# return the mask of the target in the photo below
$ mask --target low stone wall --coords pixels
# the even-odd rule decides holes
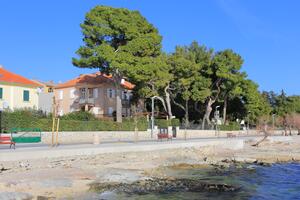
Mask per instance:
[[[138,131],[136,135],[134,131],[104,131],[94,132],[92,131],[88,132],[82,131],[84,132],[59,132],[58,135],[58,140],[60,144],[68,144],[85,143],[92,144],[95,140],[99,140],[100,143],[104,142],[125,141],[146,140],[150,140],[151,138],[151,134],[149,132],[145,131]],[[43,132],[42,135],[42,143],[51,144],[52,138],[52,133],[50,132]],[[153,138],[151,139],[156,139],[157,138]]]
[[[59,143],[64,144],[69,144],[84,143],[91,144],[95,141],[99,141],[100,143],[111,142],[128,142],[148,140],[157,140],[157,136],[158,130],[154,130],[152,138],[151,135],[151,130],[146,131],[139,131],[136,133],[133,131],[110,131],[88,132],[59,132]],[[234,136],[248,136],[259,135],[263,136],[263,133],[258,134],[256,130],[247,131],[221,131],[217,132],[213,130],[177,130],[176,139],[187,139],[206,138],[227,137],[228,132]],[[42,142],[47,144],[51,144],[52,138],[52,132],[42,132]],[[274,134],[280,135],[282,131],[278,131]]]

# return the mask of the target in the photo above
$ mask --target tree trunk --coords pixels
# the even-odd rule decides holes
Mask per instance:
[[[205,128],[205,123],[206,121],[208,125],[211,125],[210,118],[210,117],[212,110],[212,106],[215,101],[216,100],[212,100],[210,97],[208,101],[209,102],[207,102],[205,114],[203,118],[202,125],[202,130],[206,129]]]
[[[227,94],[224,99],[223,112],[223,123],[226,124],[226,119],[227,121],[226,117],[227,119],[227,107],[228,101]]]
[[[121,84],[122,78],[118,71],[113,74],[113,78],[115,86],[116,92],[115,91],[116,99],[116,120],[118,123],[122,123],[122,106],[121,93],[120,95],[121,91]]]
[[[116,89],[116,120],[118,123],[122,123],[122,102],[120,93],[121,91],[120,89]]]
[[[170,94],[168,90],[169,89],[169,85],[167,85],[164,90],[165,94],[165,100],[167,108],[167,112],[168,112],[169,119],[171,119],[173,115],[172,114],[171,101]]]
[[[268,131],[268,126],[269,125],[265,124],[262,131],[264,134],[264,138],[251,146],[256,146],[257,147],[268,138],[269,134],[270,135]]]
[[[188,104],[188,100],[186,100],[185,103],[185,128],[189,127],[189,115]]]

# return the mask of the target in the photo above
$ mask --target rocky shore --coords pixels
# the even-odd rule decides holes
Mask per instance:
[[[187,148],[150,152],[138,152],[106,154],[91,156],[63,157],[54,159],[31,160],[15,162],[2,162],[0,166],[0,199],[62,199],[66,198],[75,199],[79,196],[89,193],[102,192],[109,190],[116,190],[121,192],[138,194],[167,192],[176,191],[211,191],[234,192],[239,190],[238,186],[222,183],[208,183],[201,180],[196,180],[188,178],[175,177],[167,170],[178,169],[190,169],[194,168],[213,171],[222,173],[223,170],[231,167],[251,169],[251,165],[262,165],[267,166],[273,163],[280,162],[300,162],[300,136],[294,136],[287,140],[281,141],[273,140],[269,140],[257,147],[250,146],[256,141],[245,141],[245,149],[235,151],[222,148],[221,146],[215,146],[196,148]]]

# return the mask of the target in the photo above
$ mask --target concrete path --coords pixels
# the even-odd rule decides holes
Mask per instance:
[[[138,152],[142,152],[162,150],[170,149],[183,148],[199,147],[210,146],[221,146],[225,148],[232,149],[242,149],[244,145],[244,139],[226,139],[221,138],[217,139],[206,139],[184,140],[163,141],[161,142],[157,141],[132,143],[111,143],[95,145],[89,144],[67,145],[63,145],[56,147],[52,148],[48,146],[43,145],[37,146],[39,145],[34,146],[24,145],[20,148],[12,149],[0,149],[0,161],[8,161],[29,160],[34,159],[53,158],[74,156],[93,155],[111,153]]]
[[[252,139],[253,140],[257,140],[263,137],[259,137],[247,136],[249,137],[227,138],[207,138],[183,140],[161,141],[140,141],[136,143],[128,141],[126,142],[102,143],[98,145],[88,144],[59,145],[58,147],[51,147],[45,144],[17,144],[17,149],[11,149],[6,145],[1,145],[0,150],[0,161],[13,161],[50,158],[54,158],[75,156],[94,155],[112,153],[137,152],[142,152],[181,148],[185,148],[211,146],[217,146],[229,149],[236,150],[244,148],[244,141]],[[291,137],[281,136],[273,136],[269,138],[274,141],[284,141],[291,140]]]

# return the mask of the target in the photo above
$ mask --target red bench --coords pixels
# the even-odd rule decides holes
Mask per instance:
[[[158,135],[157,133],[158,140],[167,139],[167,140],[171,139],[172,141],[172,136],[170,136],[166,133],[159,133]]]
[[[11,149],[12,146],[14,146],[14,150],[15,148],[15,142],[13,142],[11,137],[9,136],[1,136],[0,134],[0,144],[9,144]]]

